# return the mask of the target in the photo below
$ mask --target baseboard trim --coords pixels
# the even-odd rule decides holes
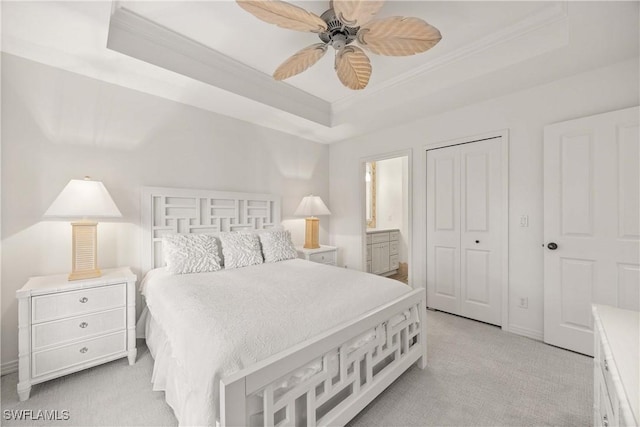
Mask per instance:
[[[13,373],[18,371],[18,359],[4,363],[0,365],[0,376],[2,376]]]
[[[510,324],[507,330],[512,333],[530,338],[539,341],[543,341],[543,334],[542,332],[523,327],[516,325]]]

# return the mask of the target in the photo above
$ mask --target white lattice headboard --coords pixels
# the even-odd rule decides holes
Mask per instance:
[[[267,194],[240,193],[203,190],[147,187],[142,187],[142,216],[143,240],[142,265],[143,274],[150,270],[164,265],[161,248],[163,235],[175,233],[187,234],[194,233],[211,233],[252,229],[266,229],[280,225],[280,197]]]

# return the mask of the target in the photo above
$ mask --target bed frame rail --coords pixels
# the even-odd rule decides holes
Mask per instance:
[[[222,427],[233,426],[308,426],[343,425],[351,419],[415,362],[422,370],[426,365],[426,294],[424,288],[411,292],[391,302],[309,340],[221,380],[220,387],[220,422]],[[296,385],[285,389],[281,388],[282,379],[309,366],[313,361],[318,369],[311,375],[301,379]],[[354,349],[352,341],[364,336],[369,336],[364,344]]]

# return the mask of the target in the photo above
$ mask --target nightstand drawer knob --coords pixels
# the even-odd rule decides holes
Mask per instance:
[[[84,329],[85,328],[89,327],[88,326],[88,323],[87,322],[83,322],[79,324],[79,327]]]
[[[84,347],[79,350],[81,354],[82,352],[83,354],[88,352],[88,348],[86,347]]]
[[[87,297],[83,297],[79,299],[79,301],[80,303],[84,303],[88,302],[88,298]]]

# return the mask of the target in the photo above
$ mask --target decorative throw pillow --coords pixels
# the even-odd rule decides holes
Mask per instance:
[[[233,232],[219,234],[222,245],[222,251],[225,261],[225,269],[230,269],[249,266],[263,263],[263,259],[260,247],[260,242],[258,236],[254,234]]]
[[[291,235],[289,231],[279,230],[277,231],[266,232],[258,234],[262,247],[265,263],[272,263],[297,258],[297,252],[291,241]]]
[[[162,243],[164,259],[167,265],[167,270],[173,274],[195,273],[216,271],[221,269],[218,245],[217,240],[214,236],[203,234],[172,234],[163,236]]]

